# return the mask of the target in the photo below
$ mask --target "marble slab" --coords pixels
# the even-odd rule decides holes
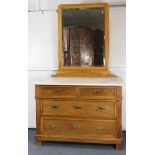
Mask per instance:
[[[37,85],[71,85],[76,86],[74,85],[85,86],[121,86],[123,85],[123,81],[120,77],[110,78],[81,78],[77,77],[73,78],[63,77],[42,77],[35,80],[34,84]]]

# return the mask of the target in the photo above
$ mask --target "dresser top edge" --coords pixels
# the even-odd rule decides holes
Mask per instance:
[[[54,85],[59,86],[63,85],[70,86],[121,86],[123,85],[123,81],[122,78],[118,77],[110,78],[74,78],[58,77],[40,77],[42,78],[38,78],[34,80],[33,84],[36,85]]]

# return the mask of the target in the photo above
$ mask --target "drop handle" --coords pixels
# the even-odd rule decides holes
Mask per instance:
[[[61,127],[57,124],[52,124],[51,128],[52,126],[52,129],[55,129]]]
[[[59,90],[54,90],[51,92],[57,95],[61,94],[61,91]]]
[[[82,107],[80,106],[75,105],[74,107],[73,105],[73,109],[82,109]]]
[[[96,90],[92,93],[96,95],[101,94],[101,91],[100,90]]]
[[[73,124],[73,128],[76,129],[80,129],[82,127],[78,124]]]
[[[55,105],[50,107],[52,108],[50,109],[54,110],[58,110],[59,108],[60,107]]]
[[[105,111],[105,107],[96,107],[96,111],[100,112]]]
[[[104,132],[104,127],[97,127],[96,130],[98,132]]]

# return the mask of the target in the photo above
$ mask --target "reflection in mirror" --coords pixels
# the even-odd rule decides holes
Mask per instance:
[[[104,9],[102,8],[89,8],[85,9],[64,9],[62,12],[62,19],[63,29],[62,33],[63,45],[63,59],[62,57],[63,66],[74,66],[101,67],[105,65],[104,60],[105,62],[104,53]]]

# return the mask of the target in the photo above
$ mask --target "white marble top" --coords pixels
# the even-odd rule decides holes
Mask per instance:
[[[90,86],[122,86],[123,84],[123,83],[122,79],[118,77],[112,78],[82,78],[76,77],[72,78],[64,77],[41,77],[43,78],[39,78],[33,83],[36,85],[73,85]]]

